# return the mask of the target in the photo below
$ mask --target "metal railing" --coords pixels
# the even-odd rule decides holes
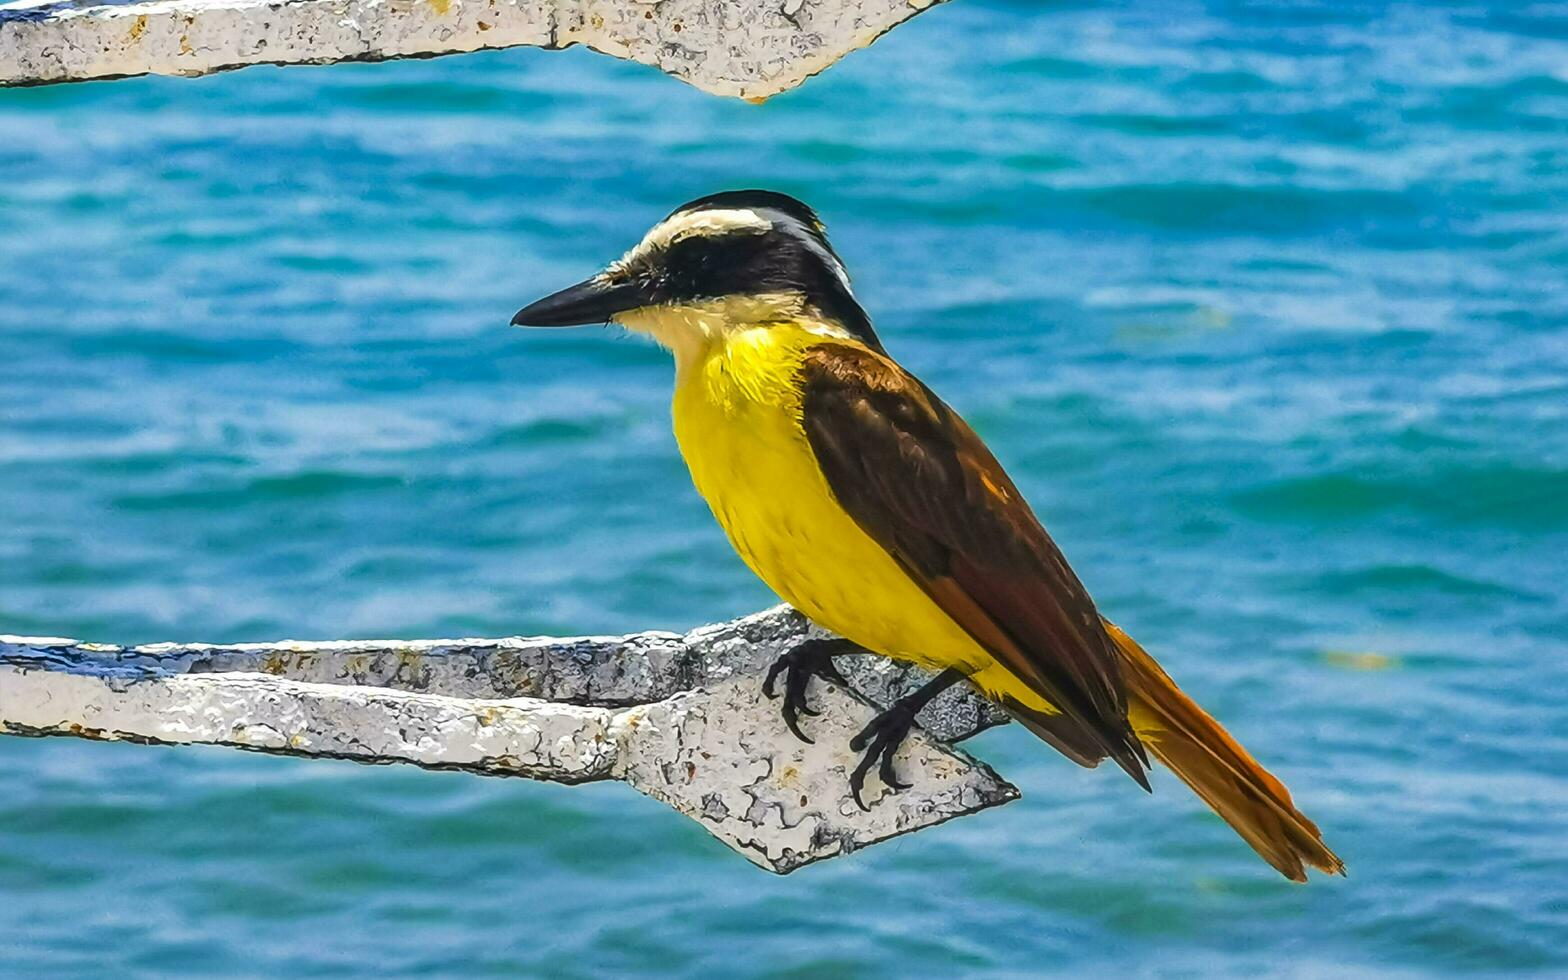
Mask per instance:
[[[122,740],[151,744],[209,744],[307,758],[393,763],[568,783],[618,779],[684,813],[758,866],[779,873],[1015,799],[1019,792],[984,764],[950,745],[1006,718],[960,685],[927,706],[896,760],[898,777],[912,786],[893,794],[872,777],[865,811],[850,796],[848,779],[859,758],[848,743],[878,710],[923,683],[925,673],[877,657],[844,655],[836,660],[851,689],[813,679],[808,694],[817,715],[803,719],[810,745],[787,730],[778,702],[763,694],[762,678],[780,655],[822,634],[786,606],[686,634],[641,633],[618,637],[302,642],[224,645],[168,644],[122,647],[55,638],[0,636],[0,734]]]
[[[788,90],[940,0],[686,0],[250,0],[146,0],[95,4],[61,0],[25,0],[0,7],[0,85],[30,85],[150,74],[192,76],[258,64],[321,64],[430,56],[520,45],[556,49],[582,44],[601,52],[652,66],[712,94],[759,100]]]

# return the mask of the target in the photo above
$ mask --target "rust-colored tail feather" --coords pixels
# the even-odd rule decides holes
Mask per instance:
[[[1134,640],[1109,621],[1105,625],[1120,650],[1129,697],[1129,716],[1136,732],[1151,753],[1198,794],[1219,815],[1269,863],[1292,881],[1306,882],[1306,864],[1328,873],[1345,874],[1343,862],[1324,844],[1317,826],[1296,808],[1286,787],[1258,763],[1221,725],[1181,691],[1157,663]]]

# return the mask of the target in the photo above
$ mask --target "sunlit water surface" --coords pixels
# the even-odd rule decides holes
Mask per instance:
[[[591,271],[683,199],[756,184],[794,192],[820,207],[890,348],[968,416],[1009,466],[1099,600],[1289,783],[1350,865],[1350,879],[1285,884],[1167,775],[1149,799],[1115,771],[1082,772],[1017,729],[987,733],[972,748],[1025,789],[1024,801],[777,880],[754,869],[682,818],[618,785],[577,788],[191,749],[0,739],[0,972],[19,975],[675,974],[863,975],[1558,971],[1568,968],[1568,222],[1568,15],[1553,6],[963,3],[927,13],[798,91],[759,107],[709,98],[649,70],[587,53],[522,50],[412,63],[241,72],[199,80],[135,80],[0,94],[0,630],[118,642],[611,632],[714,622],[770,604],[695,498],[667,430],[669,365],[659,350],[599,330],[527,334],[505,327],[517,306]]]

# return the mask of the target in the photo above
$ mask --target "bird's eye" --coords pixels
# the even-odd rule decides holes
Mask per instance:
[[[678,297],[685,298],[720,294],[723,269],[732,263],[733,257],[722,241],[706,237],[695,237],[682,240],[671,246],[661,267],[666,286]]]

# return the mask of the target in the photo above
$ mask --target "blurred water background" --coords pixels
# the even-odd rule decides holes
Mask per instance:
[[[423,62],[246,71],[198,80],[143,79],[0,93],[0,630],[118,642],[607,632],[690,627],[770,605],[692,492],[666,426],[670,369],[661,351],[599,330],[528,334],[505,327],[520,304],[587,274],[682,200],[726,187],[773,186],[820,207],[891,350],[968,415],[1008,465],[1101,603],[1287,781],[1350,865],[1350,879],[1287,885],[1163,772],[1150,799],[1114,771],[1082,772],[1019,730],[996,730],[970,744],[1026,790],[1023,802],[777,880],[751,868],[688,822],[619,785],[576,788],[205,751],[0,738],[0,972],[9,975],[826,975],[1557,972],[1568,969],[1568,287],[1568,9],[1556,4],[1009,3],[961,0],[920,17],[801,89],[758,107],[706,97],[652,71],[585,52],[508,51]]]

